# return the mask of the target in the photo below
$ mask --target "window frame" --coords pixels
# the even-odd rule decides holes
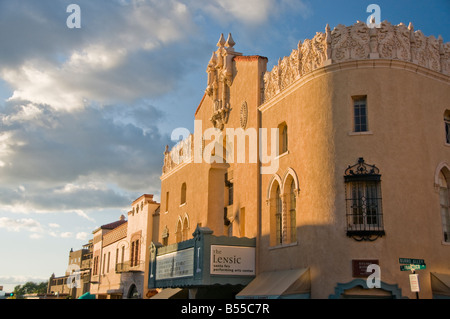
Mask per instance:
[[[352,96],[352,102],[353,104],[352,109],[353,125],[352,132],[355,133],[362,133],[369,132],[368,109],[367,102],[367,98],[366,94],[361,96]],[[364,115],[360,115],[362,110],[364,111]],[[363,124],[361,119],[363,119],[364,123]],[[358,116],[356,113],[358,109]],[[363,128],[364,125],[364,130]]]

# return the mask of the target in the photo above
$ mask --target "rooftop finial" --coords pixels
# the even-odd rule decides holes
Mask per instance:
[[[225,40],[223,34],[224,33],[222,33],[219,40],[217,44],[218,47],[223,47],[225,44]]]
[[[232,47],[236,44],[232,37],[231,33],[229,33],[225,46],[227,46],[229,48],[234,48]]]

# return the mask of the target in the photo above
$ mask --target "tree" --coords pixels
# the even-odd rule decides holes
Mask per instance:
[[[47,282],[35,283],[30,281],[21,286],[21,285],[16,286],[13,291],[16,296],[21,296],[26,294],[37,293],[46,293],[47,291],[47,287],[48,283]]]

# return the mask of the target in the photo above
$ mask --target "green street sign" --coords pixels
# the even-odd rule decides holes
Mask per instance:
[[[423,264],[419,265],[415,264],[412,264],[408,265],[401,265],[400,268],[401,271],[416,270],[426,269],[426,265]]]
[[[402,264],[408,264],[421,265],[425,265],[425,261],[422,259],[403,258],[402,258],[399,258],[399,263]]]

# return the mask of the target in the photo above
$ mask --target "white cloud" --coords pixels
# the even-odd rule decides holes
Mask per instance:
[[[69,238],[73,237],[73,233],[71,232],[62,232],[60,235],[61,238]]]
[[[43,232],[43,228],[39,222],[30,218],[14,219],[6,217],[0,217],[0,228],[4,228],[8,231],[18,232],[24,230],[35,233],[41,233]]]
[[[89,234],[85,232],[78,232],[75,236],[76,239],[85,241],[86,240],[89,238]]]

